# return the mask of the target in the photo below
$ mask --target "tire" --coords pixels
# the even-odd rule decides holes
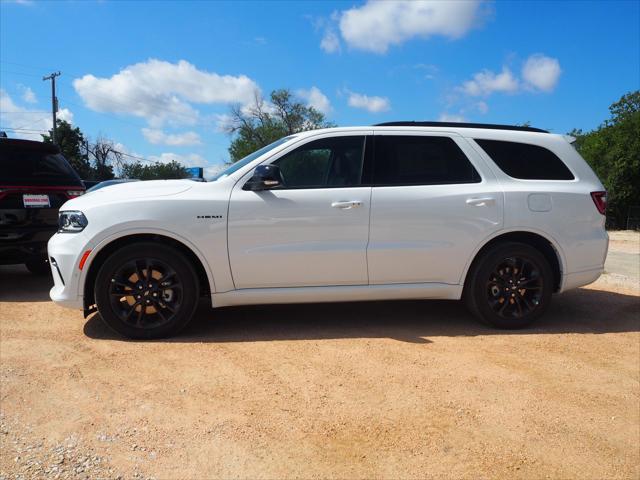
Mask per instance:
[[[517,329],[525,327],[544,314],[550,304],[554,281],[552,270],[546,258],[536,249],[526,244],[506,242],[493,246],[474,262],[466,283],[463,298],[469,310],[482,321],[496,328],[507,329]]]
[[[25,264],[26,268],[34,275],[42,276],[51,275],[51,268],[47,259],[43,257],[43,258],[32,259],[28,260]]]
[[[148,339],[163,338],[175,335],[187,325],[194,315],[199,300],[199,286],[196,273],[192,265],[181,252],[171,247],[156,243],[142,242],[126,246],[112,253],[101,266],[96,277],[94,289],[97,308],[104,322],[119,335],[134,339]]]

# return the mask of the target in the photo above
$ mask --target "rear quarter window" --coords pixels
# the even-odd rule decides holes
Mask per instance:
[[[504,173],[516,179],[535,180],[574,180],[574,176],[560,158],[547,148],[530,144],[495,140],[475,139],[475,141]]]

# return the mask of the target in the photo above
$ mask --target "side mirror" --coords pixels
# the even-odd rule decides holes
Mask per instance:
[[[255,170],[252,177],[243,185],[243,190],[258,191],[267,190],[279,187],[283,184],[281,173],[279,167],[276,165],[258,165]]]

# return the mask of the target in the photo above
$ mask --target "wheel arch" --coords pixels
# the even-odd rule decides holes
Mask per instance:
[[[81,283],[83,298],[83,305],[85,316],[94,311],[92,307],[94,303],[94,285],[97,274],[104,261],[115,251],[127,245],[140,242],[149,241],[160,243],[174,248],[184,254],[194,267],[197,273],[201,296],[206,296],[210,298],[215,289],[214,280],[207,262],[199,252],[185,240],[168,235],[163,232],[131,232],[104,240],[91,251],[88,264],[88,268]]]
[[[540,232],[519,229],[510,231],[502,231],[484,241],[476,250],[467,264],[463,276],[465,289],[470,273],[475,265],[482,257],[485,252],[496,244],[503,242],[515,242],[529,245],[536,249],[545,256],[551,267],[554,277],[554,292],[560,291],[562,284],[562,278],[565,267],[564,255],[557,242]]]

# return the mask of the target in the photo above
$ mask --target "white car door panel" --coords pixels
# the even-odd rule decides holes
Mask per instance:
[[[229,260],[236,289],[341,285],[368,285],[366,249],[368,239],[371,187],[353,186],[360,183],[361,172],[351,171],[346,163],[358,162],[358,168],[362,169],[364,160],[364,133],[355,133],[348,142],[361,141],[359,157],[344,152],[346,147],[338,147],[329,154],[330,146],[318,147],[306,161],[313,163],[313,168],[325,186],[297,188],[282,188],[258,191],[243,190],[244,179],[237,183],[232,192],[228,216],[228,232]],[[276,165],[287,157],[325,140],[330,142],[331,138],[311,141],[271,162]],[[289,165],[283,169],[283,179],[289,176],[298,180],[303,176]],[[327,171],[323,173],[325,154],[327,161]]]
[[[372,192],[370,238],[367,252],[370,284],[435,282],[453,284],[459,284],[465,266],[479,243],[501,227],[503,219],[503,194],[492,174],[463,139],[456,138],[455,143],[468,159],[479,174],[467,183],[463,183],[463,175],[458,178],[459,183],[392,186],[374,186]],[[415,175],[406,177],[419,181],[420,169],[414,165],[406,168],[415,168]],[[442,174],[431,172],[446,183],[446,170]],[[404,160],[393,158],[394,165]],[[380,150],[376,144],[376,156]],[[400,132],[395,135],[408,135]],[[380,167],[377,162],[374,170]]]
[[[229,213],[229,251],[231,267],[236,288],[255,288],[334,285],[356,285],[367,284],[366,248],[369,224],[369,207],[370,187],[351,188],[311,189],[253,192],[235,188],[232,194]],[[359,202],[358,208],[336,208],[333,204],[339,202]]]

